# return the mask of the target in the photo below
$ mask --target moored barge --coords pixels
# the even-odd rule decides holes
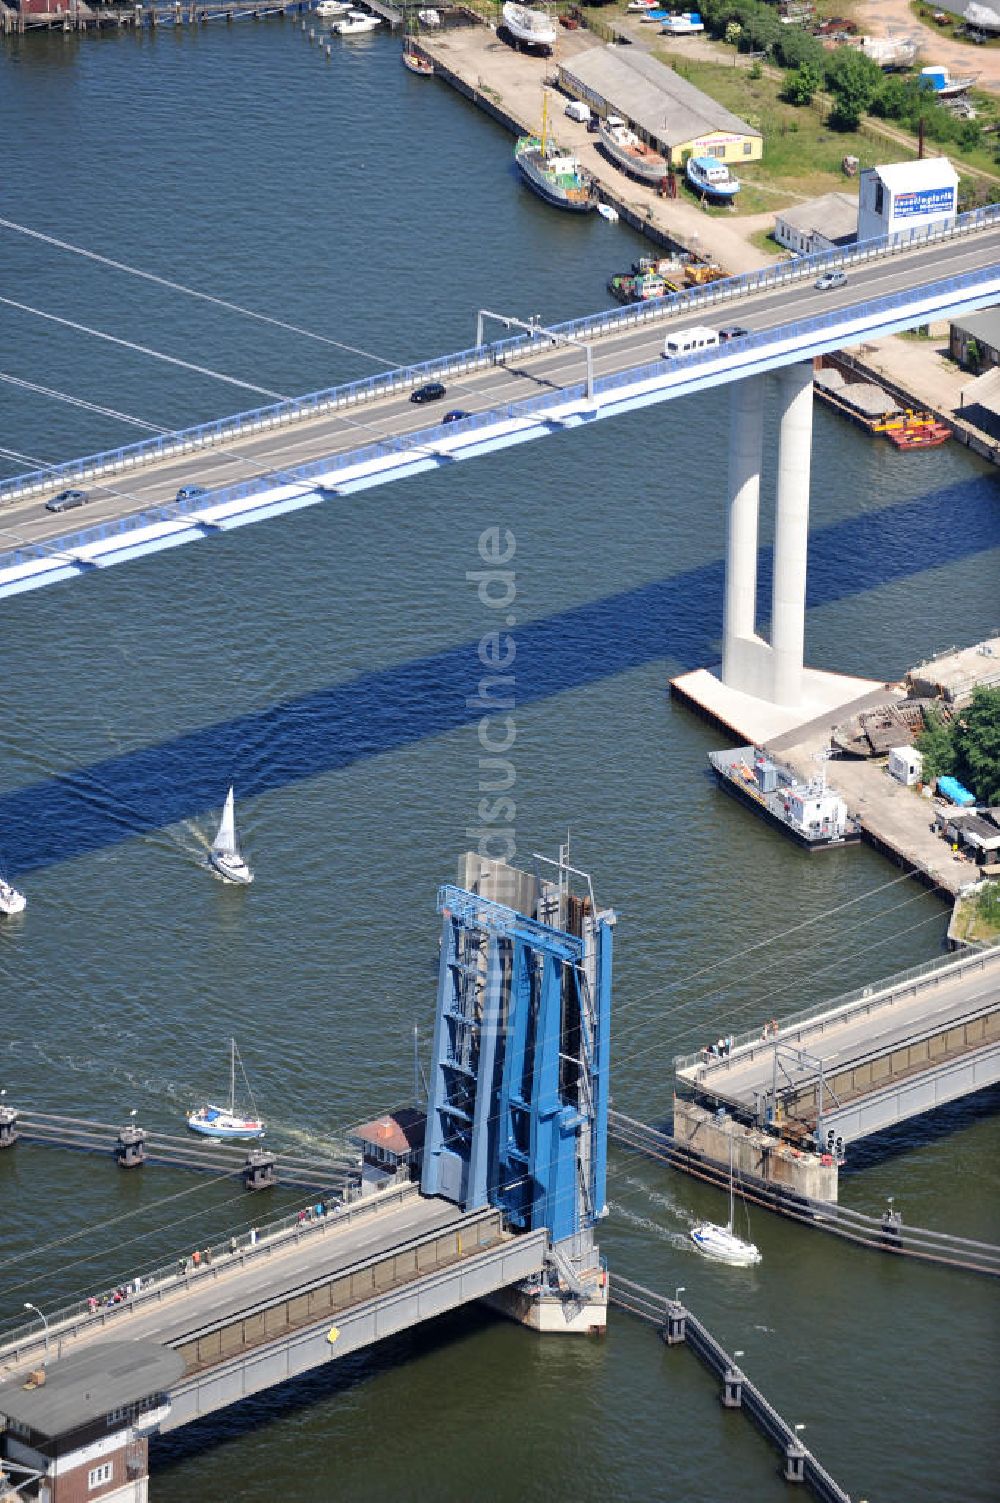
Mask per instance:
[[[861,838],[860,824],[849,815],[846,802],[836,791],[828,788],[822,775],[806,784],[797,781],[791,769],[769,757],[753,746],[743,746],[733,750],[709,752],[708,759],[721,788],[806,849],[813,851],[857,843]]]

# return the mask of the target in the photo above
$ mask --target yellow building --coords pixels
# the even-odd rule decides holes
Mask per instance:
[[[617,114],[627,119],[636,132],[664,155],[672,167],[682,169],[689,157],[711,154],[731,167],[762,158],[763,135],[671,69],[643,52],[610,45],[595,47],[559,66],[559,84],[567,93],[586,102],[601,115]]]

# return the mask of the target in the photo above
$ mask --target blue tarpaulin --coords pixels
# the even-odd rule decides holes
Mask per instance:
[[[975,804],[975,796],[954,778],[949,776],[938,777],[937,784],[938,792],[954,803],[963,807]]]

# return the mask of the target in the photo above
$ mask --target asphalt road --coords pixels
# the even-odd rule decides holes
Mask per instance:
[[[355,409],[295,423],[288,427],[143,468],[139,472],[85,485],[91,497],[87,505],[60,515],[44,510],[45,497],[13,502],[0,508],[0,553],[24,544],[54,540],[91,525],[129,515],[173,499],[179,486],[191,483],[213,488],[246,481],[268,472],[339,454],[381,439],[396,439],[434,424],[448,408],[460,407],[472,414],[580,382],[585,374],[582,355],[564,346],[549,346],[533,356],[520,358],[516,368],[499,366],[449,381],[445,401],[423,405],[412,404],[407,396],[382,398]],[[846,286],[818,292],[811,281],[750,294],[727,304],[676,316],[679,327],[705,323],[715,327],[736,323],[756,333],[950,276],[1000,264],[1000,230],[998,226],[961,239],[914,249],[849,270]],[[594,343],[595,376],[609,375],[658,359],[666,327],[675,327],[674,320],[659,320],[651,325],[599,337]]]
[[[940,982],[871,1013],[857,1015],[824,1027],[803,1025],[777,1037],[790,1048],[801,1047],[822,1060],[826,1076],[870,1056],[886,1054],[916,1035],[943,1028],[989,1004],[1000,1005],[1000,964],[996,959],[985,972],[977,969]],[[735,1053],[730,1060],[709,1066],[705,1071],[685,1071],[686,1078],[696,1078],[700,1087],[752,1108],[755,1092],[762,1096],[772,1084],[772,1050],[763,1044],[755,1047],[754,1058]],[[819,1073],[810,1068],[792,1076],[795,1086],[806,1086]],[[779,1084],[787,1085],[779,1067]]]
[[[213,1267],[217,1277],[208,1274],[178,1275],[164,1288],[164,1300],[140,1303],[133,1312],[123,1310],[106,1324],[85,1327],[76,1338],[63,1341],[53,1326],[51,1340],[59,1355],[68,1354],[89,1341],[108,1339],[148,1339],[168,1344],[181,1340],[190,1332],[228,1316],[251,1310],[264,1300],[293,1293],[296,1287],[390,1249],[412,1238],[453,1225],[463,1218],[460,1208],[445,1201],[417,1196],[399,1206],[339,1227],[328,1225],[326,1231],[307,1231],[300,1240],[279,1240],[271,1256],[258,1255],[241,1266],[239,1257],[217,1259]]]

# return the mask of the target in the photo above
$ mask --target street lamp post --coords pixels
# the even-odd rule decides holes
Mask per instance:
[[[679,1298],[682,1293],[686,1292],[685,1286],[676,1286],[674,1298],[675,1303],[679,1301]]]
[[[24,1308],[33,1312],[41,1319],[44,1328],[45,1350],[45,1356],[43,1362],[43,1367],[47,1367],[49,1363],[50,1348],[49,1347],[49,1323],[45,1315],[36,1305],[31,1302],[24,1302]]]

